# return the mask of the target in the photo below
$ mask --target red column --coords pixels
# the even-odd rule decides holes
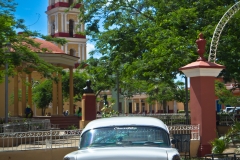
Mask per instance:
[[[204,56],[206,41],[203,37],[203,34],[199,33],[199,38],[196,42],[198,47],[198,51],[199,57],[196,62],[191,63],[179,69],[188,77],[190,77],[190,99],[191,121],[191,125],[196,125],[200,124],[200,145],[198,151],[198,156],[201,157],[211,153],[211,147],[210,142],[216,138],[216,117],[215,94],[215,86],[214,82],[216,77],[218,76],[221,71],[225,67],[221,65],[207,61]]]
[[[96,111],[97,113],[96,104],[96,97],[94,93],[85,93],[83,94],[82,103],[82,117],[79,124],[80,125],[79,128],[82,129],[91,121],[96,119]]]
[[[216,137],[216,119],[215,98],[215,92],[214,83],[215,77],[210,77],[205,76],[201,77],[191,77],[190,80],[190,100],[191,120],[191,124],[194,125],[200,124],[200,144],[198,154],[199,158],[205,156],[205,154],[210,154],[211,152],[211,148],[210,141],[214,140]]]
[[[85,105],[84,103],[85,109],[85,120],[88,121],[95,120],[96,118],[96,112],[97,114],[96,105],[96,98],[95,94],[83,94],[83,98],[85,101]]]

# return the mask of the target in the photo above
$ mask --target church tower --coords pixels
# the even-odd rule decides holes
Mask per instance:
[[[61,38],[65,38],[68,42],[64,45],[63,46],[59,45],[59,49],[60,48],[67,54],[74,56],[79,57],[78,64],[82,61],[87,59],[86,54],[86,37],[87,36],[78,34],[78,32],[83,32],[84,30],[84,24],[80,24],[78,17],[80,4],[76,5],[73,9],[67,12],[64,11],[69,8],[68,7],[72,5],[75,0],[48,0],[48,5],[46,13],[48,17],[48,35],[55,37]],[[74,65],[77,67],[78,65],[79,64]]]

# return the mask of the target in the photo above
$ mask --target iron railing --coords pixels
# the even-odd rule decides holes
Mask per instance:
[[[197,125],[181,125],[171,126],[167,126],[169,130],[170,134],[170,136],[174,135],[175,134],[189,134],[191,135],[191,139],[196,140],[200,140],[200,132],[199,134],[200,129],[200,125],[199,124]]]
[[[41,120],[39,121],[33,121],[19,122],[3,124],[2,127],[3,133],[10,132],[22,132],[38,130],[50,130],[51,128],[51,124],[49,120]]]
[[[214,159],[223,160],[240,160],[240,154],[232,153],[224,153],[222,154],[206,154],[204,158],[206,159],[204,160],[216,160]]]
[[[160,113],[154,114],[146,114],[142,113],[144,114],[122,114],[114,115],[114,117],[141,117],[139,116],[153,117],[157,118],[161,120],[167,125],[187,125],[191,124],[191,120],[190,115],[187,119],[184,113],[166,113],[168,114],[163,113],[159,114]],[[101,115],[99,114],[98,113],[97,118],[101,118]]]
[[[43,130],[59,129],[58,126],[58,124],[52,124],[50,123],[50,119],[30,119],[20,118],[16,117],[18,118],[11,118],[9,122],[9,123],[0,124],[0,133],[16,132],[20,132],[33,131],[40,130],[45,131]]]
[[[3,133],[0,134],[0,152],[11,151],[28,150],[45,149],[60,148],[75,147],[77,148],[79,144],[80,134],[81,134],[81,130],[52,130],[48,131],[37,131],[23,132]]]
[[[27,150],[44,149],[58,148],[75,147],[77,148],[79,144],[80,135],[82,130],[52,130],[48,131],[39,131],[17,132],[11,132],[1,133],[0,136],[0,152],[11,151]],[[179,126],[167,126],[169,130],[171,136],[175,134],[191,134],[191,139],[194,139],[199,140],[199,130],[200,126],[198,125],[183,125]]]

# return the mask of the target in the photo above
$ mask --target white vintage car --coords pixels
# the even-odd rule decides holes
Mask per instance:
[[[105,118],[99,119],[92,121],[86,126],[82,132],[80,137],[80,141],[79,150],[70,153],[64,156],[63,160],[162,160],[160,159],[169,160],[180,160],[180,156],[177,150],[171,147],[168,128],[161,120],[155,118],[147,117],[113,117],[111,118]]]

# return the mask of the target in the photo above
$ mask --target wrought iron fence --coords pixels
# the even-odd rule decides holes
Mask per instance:
[[[12,132],[0,133],[0,152],[7,151],[29,150],[42,149],[60,148],[73,147],[78,147],[79,143],[80,135],[82,130],[51,130],[49,131],[39,131],[17,132]],[[179,126],[167,126],[172,137],[175,134],[191,134],[191,139],[195,139],[199,140],[199,125],[183,125]]]
[[[116,117],[141,117],[139,116],[153,117],[157,118],[161,120],[167,125],[187,125],[191,124],[191,120],[190,115],[187,119],[184,113],[169,113],[163,114],[165,113],[158,114],[160,113],[156,114],[146,114],[142,113],[144,114],[123,114],[113,115]],[[101,118],[101,115],[99,114],[98,113],[97,118]]]
[[[205,156],[205,160],[212,160],[216,159],[221,160],[240,160],[240,154],[232,153],[227,153],[223,154],[206,154]]]
[[[4,128],[3,130],[3,124],[0,124],[0,133],[3,133]]]
[[[11,118],[11,121],[8,123],[0,124],[0,133],[18,132],[34,131],[39,130],[45,130],[58,129],[58,124],[51,124],[49,119],[34,119],[16,118]]]
[[[191,136],[190,138],[194,140],[200,140],[200,132],[199,134],[200,129],[200,125],[199,124],[197,125],[185,125],[167,126],[169,130],[170,134],[170,136],[174,135],[175,134],[190,134]]]
[[[236,115],[235,113],[235,115],[231,114],[219,114],[219,125],[228,126],[232,125],[234,122],[234,120],[238,120],[239,122],[240,118],[240,115]]]
[[[51,130],[49,131],[37,131],[23,132],[3,133],[0,134],[0,152],[7,151],[32,150],[41,149],[62,148],[73,147],[77,147],[79,144],[79,137],[81,133],[81,130]]]

